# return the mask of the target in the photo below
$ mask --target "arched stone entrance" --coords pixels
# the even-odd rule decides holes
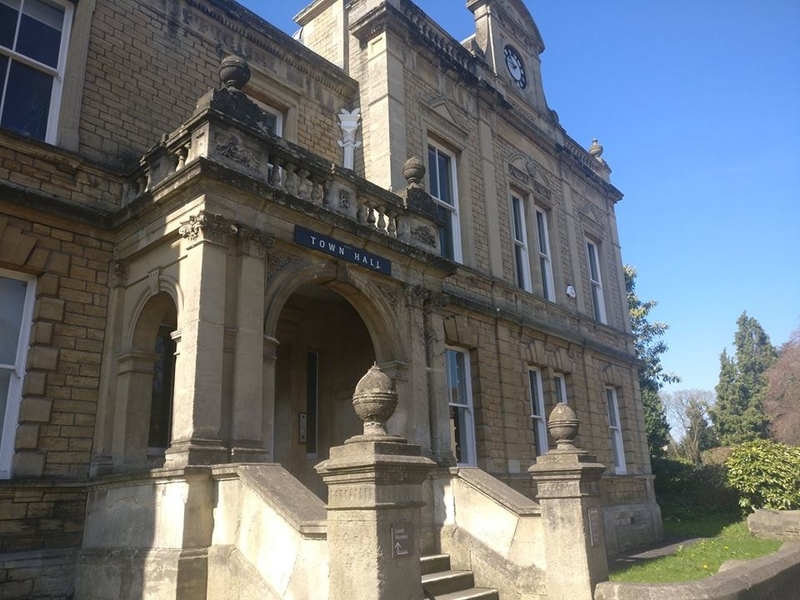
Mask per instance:
[[[274,347],[265,353],[266,393],[270,398],[265,409],[273,418],[266,435],[271,441],[273,460],[281,464],[310,489],[324,499],[327,489],[313,467],[328,457],[330,448],[361,432],[361,424],[353,411],[351,400],[356,383],[374,362],[385,365],[394,379],[402,379],[402,355],[394,310],[367,280],[359,280],[359,274],[325,265],[306,265],[288,269],[293,272],[279,274],[268,288],[267,301],[266,337]]]

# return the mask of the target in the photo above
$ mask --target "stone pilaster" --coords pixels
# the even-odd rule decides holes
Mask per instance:
[[[424,504],[422,485],[435,463],[422,456],[420,446],[408,444],[404,439],[386,434],[385,424],[397,403],[391,380],[375,365],[355,388],[354,404],[364,424],[364,435],[352,437],[342,446],[331,448],[329,459],[316,467],[329,489],[327,538],[330,558],[329,573],[331,600],[419,600],[422,596],[420,561],[421,508]]]
[[[180,283],[186,297],[181,327],[181,337],[177,352],[173,408],[172,444],[166,452],[166,467],[171,468],[194,464],[224,463],[228,461],[228,451],[221,441],[225,299],[225,277],[227,262],[227,247],[230,237],[236,234],[237,228],[221,216],[202,212],[181,225],[180,234],[186,239],[186,258],[181,262]]]
[[[528,470],[537,486],[537,499],[541,506],[544,534],[547,596],[549,600],[592,600],[595,586],[608,578],[608,570],[599,493],[599,481],[606,467],[585,451],[574,446],[573,441],[577,435],[578,423],[574,411],[564,404],[558,404],[551,414],[547,427],[559,446],[538,459]]]
[[[263,436],[264,345],[263,340],[264,316],[264,294],[266,271],[266,248],[272,244],[272,239],[247,228],[239,227],[239,283],[237,293],[237,315],[231,424],[231,462],[265,462],[269,460],[269,452],[266,448]]]

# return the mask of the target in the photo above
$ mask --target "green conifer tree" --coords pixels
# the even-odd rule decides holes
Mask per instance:
[[[719,382],[716,388],[716,401],[711,413],[716,435],[722,445],[734,445],[755,439],[768,437],[769,420],[764,409],[764,400],[767,389],[766,372],[777,360],[777,352],[759,322],[744,312],[737,320],[737,330],[734,337],[735,357],[730,357],[725,349],[720,356],[720,371]]]

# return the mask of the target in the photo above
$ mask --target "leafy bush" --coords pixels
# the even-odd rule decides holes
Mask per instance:
[[[740,503],[743,508],[753,510],[760,508],[773,509],[800,509],[800,447],[792,447],[766,440],[755,440],[734,448],[726,463],[728,470],[728,483],[740,492]]]
[[[657,500],[661,507],[664,519],[684,519],[710,514],[738,514],[738,493],[728,485],[726,467],[722,465],[695,465],[677,460],[652,458],[652,466],[655,477],[655,489]]]

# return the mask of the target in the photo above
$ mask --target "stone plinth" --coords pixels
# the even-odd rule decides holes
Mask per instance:
[[[435,462],[423,457],[419,446],[398,442],[359,441],[331,449],[331,458],[316,467],[329,489],[328,514],[328,543],[330,555],[329,579],[332,600],[419,600],[422,596],[420,562],[421,508],[424,504],[422,486]]]
[[[544,528],[547,590],[549,600],[592,600],[595,586],[609,578],[599,494],[599,481],[606,467],[585,451],[574,446],[573,441],[577,434],[578,424],[575,414],[568,406],[561,404],[554,409],[547,427],[558,444],[557,448],[538,458],[536,464],[528,469],[537,486],[537,499],[540,504]]]
[[[329,459],[315,467],[329,489],[328,511],[329,585],[331,600],[419,600],[423,595],[420,566],[421,508],[424,504],[422,484],[436,463],[422,456],[420,446],[409,444],[403,439],[386,433],[386,423],[398,402],[392,381],[375,365],[356,386],[353,403],[364,424],[364,434],[351,438],[342,446],[332,448]]]

